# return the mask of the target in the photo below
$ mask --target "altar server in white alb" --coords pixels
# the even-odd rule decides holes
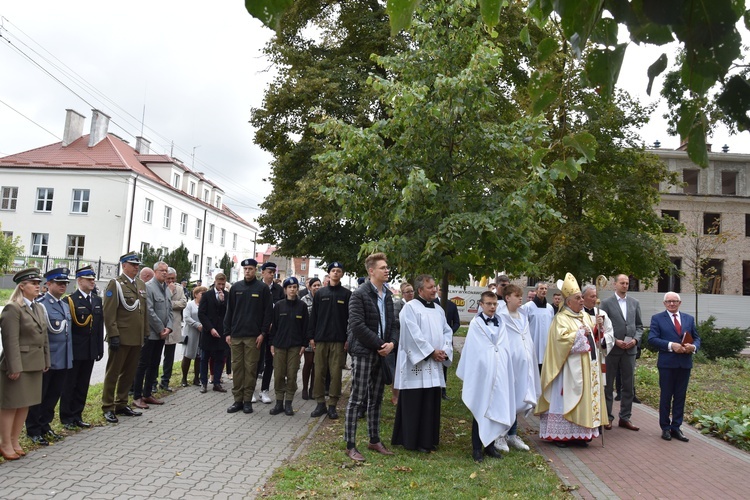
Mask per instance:
[[[498,314],[507,332],[509,349],[514,378],[510,391],[514,396],[516,414],[522,414],[527,417],[533,410],[541,393],[540,378],[538,369],[534,343],[529,330],[529,321],[522,306],[523,298],[521,287],[511,284],[502,289],[507,308]],[[502,451],[509,451],[509,446],[527,452],[529,448],[517,434],[517,418],[506,437],[502,437],[496,441],[495,446]]]
[[[473,459],[482,463],[485,454],[495,458],[503,458],[494,446],[494,441],[508,433],[516,418],[515,395],[511,390],[514,385],[514,375],[510,357],[508,334],[503,323],[499,321],[495,313],[498,307],[498,297],[493,291],[482,292],[480,303],[482,310],[471,322],[456,373],[463,382],[462,399],[473,415],[472,430]]]
[[[535,289],[536,293],[535,297],[521,307],[527,315],[529,322],[529,327],[535,348],[535,352],[539,371],[541,370],[547,344],[549,329],[555,314],[555,310],[551,304],[547,303],[546,297],[549,285],[545,282],[538,282]]]
[[[416,299],[405,304],[400,313],[400,333],[394,387],[399,390],[398,403],[392,439],[393,445],[403,445],[405,449],[429,453],[436,450],[439,443],[441,399],[441,389],[446,386],[442,366],[450,366],[453,357],[452,340],[453,330],[448,326],[444,310],[435,301],[437,289],[434,279],[428,275],[421,275],[416,278],[414,285],[417,291]]]

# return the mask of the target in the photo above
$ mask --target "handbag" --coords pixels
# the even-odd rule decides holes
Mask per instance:
[[[392,385],[394,381],[396,368],[396,354],[395,350],[386,356],[381,359],[381,368],[382,378],[385,385]]]

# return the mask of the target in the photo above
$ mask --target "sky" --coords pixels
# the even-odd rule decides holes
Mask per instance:
[[[276,73],[261,51],[274,33],[248,14],[242,1],[170,0],[121,2],[40,0],[3,2],[0,11],[0,157],[61,141],[67,107],[86,115],[85,132],[89,129],[92,106],[112,116],[110,131],[135,145],[134,137],[141,134],[151,141],[151,152],[175,156],[222,187],[227,194],[226,204],[251,222],[260,214],[258,206],[271,190],[271,184],[263,179],[269,176],[271,156],[253,144],[253,130],[249,122],[251,108],[262,106],[263,92]],[[627,50],[619,84],[647,104],[658,101],[658,89],[650,99],[645,93],[647,68],[665,49],[631,46]],[[648,146],[658,139],[664,148],[677,148],[680,139],[667,136],[663,102],[641,134]],[[716,152],[726,143],[733,153],[750,153],[749,132],[731,137],[721,129],[710,139]],[[660,89],[660,77],[653,86]]]

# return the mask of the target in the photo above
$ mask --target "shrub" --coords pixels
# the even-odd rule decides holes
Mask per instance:
[[[697,429],[700,429],[703,434],[711,434],[723,439],[741,448],[746,450],[750,449],[750,407],[746,406],[742,406],[738,411],[724,411],[714,414],[703,413],[699,410],[695,411],[693,417]]]
[[[698,333],[701,339],[701,344],[700,349],[708,360],[712,360],[719,358],[728,358],[737,357],[742,350],[746,346],[749,329],[733,328],[728,328],[714,329],[716,317],[710,316],[706,321],[701,323],[698,327]]]

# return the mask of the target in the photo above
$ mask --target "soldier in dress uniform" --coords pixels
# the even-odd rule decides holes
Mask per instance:
[[[47,329],[50,354],[50,369],[43,374],[41,403],[30,408],[26,420],[26,430],[28,435],[33,442],[44,446],[48,445],[50,440],[56,441],[64,438],[52,430],[50,424],[54,417],[54,412],[61,395],[67,372],[73,365],[73,356],[71,332],[70,328],[71,322],[70,310],[66,302],[61,300],[67,288],[70,270],[66,268],[55,268],[44,274],[48,290],[45,295],[36,301],[44,307],[46,313]]]
[[[109,352],[102,393],[102,409],[106,420],[111,423],[118,423],[117,415],[140,416],[142,412],[134,411],[128,404],[128,391],[132,385],[145,335],[148,331],[148,322],[145,283],[137,277],[140,264],[139,256],[134,251],[121,256],[122,274],[108,283],[105,293],[103,308],[106,339],[109,344]]]
[[[82,414],[86,402],[91,376],[95,361],[101,361],[104,351],[104,331],[102,299],[93,294],[96,275],[92,267],[88,265],[76,270],[77,289],[64,300],[70,308],[72,322],[71,327],[73,350],[73,368],[69,370],[64,384],[59,408],[60,420],[68,429],[83,428],[88,428],[92,425],[83,421]]]

